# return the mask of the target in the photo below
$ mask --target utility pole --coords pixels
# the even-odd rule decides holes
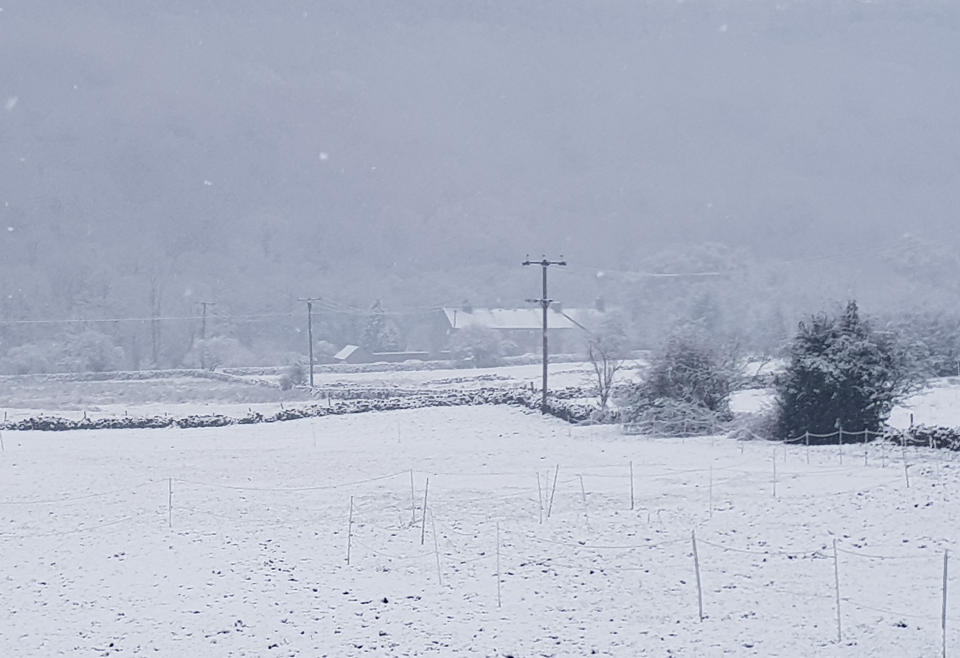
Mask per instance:
[[[550,261],[544,255],[540,261],[531,261],[528,256],[522,264],[523,266],[538,265],[542,267],[542,297],[538,299],[528,299],[527,302],[540,303],[542,310],[542,391],[541,410],[542,414],[547,414],[547,388],[548,366],[548,308],[553,301],[547,297],[547,268],[552,265],[566,266],[566,262],[561,254],[560,260]]]
[[[313,344],[312,319],[312,306],[314,301],[320,301],[320,298],[299,298],[299,301],[305,302],[307,307],[308,350],[309,366],[309,384],[312,390],[314,386],[314,367]]]
[[[205,343],[206,333],[207,311],[208,306],[216,306],[215,302],[205,301],[200,301],[201,309],[201,330],[200,334],[201,346],[201,352],[200,356],[201,362],[201,369],[206,371],[206,347]]]

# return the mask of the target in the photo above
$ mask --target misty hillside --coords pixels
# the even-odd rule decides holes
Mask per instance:
[[[856,256],[829,261],[831,293],[870,296],[873,267],[887,271],[876,257],[907,232],[947,250],[960,242],[955,228],[960,200],[960,6],[947,2],[686,2],[615,0],[450,3],[443,0],[295,2],[205,0],[136,3],[11,0],[0,11],[0,315],[2,319],[130,317],[195,313],[198,299],[213,299],[234,313],[297,309],[296,296],[322,295],[366,307],[376,297],[397,305],[473,301],[514,305],[536,290],[536,276],[518,266],[525,253],[563,254],[583,268],[560,274],[556,284],[571,303],[587,303],[599,293],[628,295],[629,290],[599,290],[596,270],[634,271],[689,244],[724,243],[741,263],[759,261],[777,276],[762,285],[774,295],[816,284],[805,274],[790,284],[790,271],[807,259],[856,251]],[[819,287],[798,293],[805,300],[825,291]]]

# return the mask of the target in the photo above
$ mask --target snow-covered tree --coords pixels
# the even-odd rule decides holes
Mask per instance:
[[[877,333],[860,315],[856,302],[850,301],[840,316],[817,315],[802,323],[790,349],[790,361],[786,371],[777,379],[777,430],[782,437],[802,436],[806,431],[817,434],[830,434],[839,427],[854,432],[865,430],[879,431],[897,401],[917,388],[920,382],[903,351],[899,350],[891,335]]]

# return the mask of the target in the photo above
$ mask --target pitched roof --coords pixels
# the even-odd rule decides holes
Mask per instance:
[[[336,354],[335,354],[333,358],[339,360],[345,360],[351,356],[355,352],[360,348],[356,345],[346,345]]]
[[[501,330],[540,330],[542,321],[542,312],[539,308],[505,309],[472,308],[469,312],[460,308],[444,307],[443,312],[451,327],[458,329],[474,326],[479,326]],[[554,329],[583,329],[578,324],[590,327],[602,313],[589,309],[560,309],[554,306],[548,316],[548,327]]]

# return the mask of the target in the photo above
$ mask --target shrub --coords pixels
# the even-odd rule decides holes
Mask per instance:
[[[120,369],[123,363],[124,355],[123,349],[115,344],[111,336],[92,330],[88,330],[69,337],[60,364],[66,370],[77,372],[106,372]]]
[[[206,367],[211,370],[221,367],[234,367],[251,365],[254,359],[250,351],[241,344],[237,339],[226,336],[215,336],[202,340],[198,340],[194,348],[192,361],[199,365],[201,360],[199,355],[203,354]]]
[[[522,355],[524,351],[517,342],[509,339],[504,339],[500,341],[499,348],[500,355],[509,357]]]
[[[296,386],[306,384],[306,373],[303,365],[297,362],[286,367],[279,380],[279,385],[282,390],[289,390]]]
[[[625,408],[623,415],[625,421],[640,422],[654,422],[665,427],[664,432],[683,427],[686,420],[687,433],[691,433],[694,426],[701,427],[701,434],[710,431],[720,422],[730,418],[729,397],[739,372],[734,357],[725,354],[702,333],[684,333],[673,337],[652,357],[650,368],[644,381],[628,390],[621,403]]]
[[[479,326],[470,326],[457,330],[451,343],[451,351],[456,359],[469,361],[478,367],[488,367],[498,365],[501,361],[501,343],[499,335],[495,330]]]

